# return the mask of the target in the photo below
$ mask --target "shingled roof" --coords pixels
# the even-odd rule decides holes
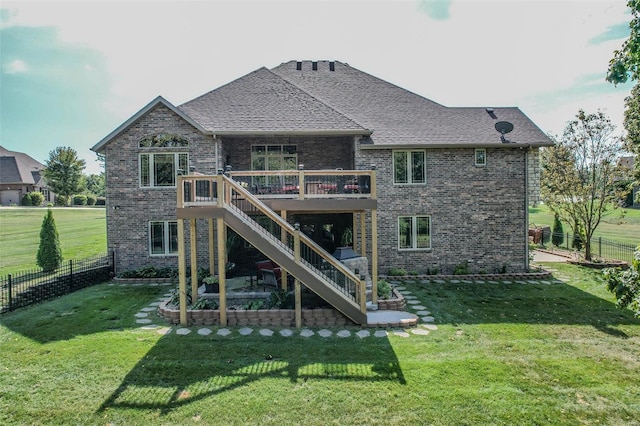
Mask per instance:
[[[373,131],[371,138],[374,146],[385,146],[424,145],[444,147],[458,145],[501,145],[500,134],[494,129],[497,121],[510,121],[514,126],[514,130],[506,136],[511,143],[543,146],[552,144],[551,140],[524,114],[517,108],[491,108],[491,115],[485,107],[467,108],[455,108],[447,107],[340,62],[318,61],[315,66],[309,61],[291,61],[275,67],[272,71],[311,95],[363,126]]]
[[[370,134],[368,130],[352,120],[271,71],[263,67],[232,82],[184,104],[178,107],[203,126],[217,134],[276,133],[309,133]]]
[[[45,166],[26,154],[18,152],[10,151],[0,146],[0,184],[27,184],[34,185],[39,183],[41,179],[41,171]]]
[[[417,146],[441,147],[480,146],[503,146],[500,135],[494,127],[496,122],[507,121],[514,125],[514,130],[505,137],[509,143],[517,145],[550,146],[552,142],[519,108],[447,107],[338,61],[289,61],[270,70],[263,67],[177,107],[159,97],[112,132],[91,149],[97,151],[158,103],[163,103],[205,133],[219,135],[293,135],[320,134],[364,136],[367,143],[361,145],[362,149],[371,148]]]

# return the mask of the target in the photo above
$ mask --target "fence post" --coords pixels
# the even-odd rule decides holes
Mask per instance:
[[[602,237],[598,237],[598,244],[599,248],[598,252],[600,253],[598,255],[601,259],[602,257]]]
[[[112,274],[115,278],[115,250],[112,250],[111,253],[111,276]]]
[[[568,251],[569,249],[569,234],[567,231],[565,240],[566,242],[566,247]]]
[[[70,278],[69,283],[69,287],[70,289],[73,288],[73,260],[69,260],[69,274]]]
[[[10,311],[12,308],[12,276],[10,273],[8,276],[8,310]]]

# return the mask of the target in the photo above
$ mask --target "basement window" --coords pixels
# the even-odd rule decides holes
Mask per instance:
[[[486,149],[475,149],[475,166],[486,166]]]

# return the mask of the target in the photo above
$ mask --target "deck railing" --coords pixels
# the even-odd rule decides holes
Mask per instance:
[[[365,311],[365,283],[348,268],[325,251],[311,239],[305,235],[274,212],[261,202],[258,194],[254,194],[248,190],[248,184],[225,175],[207,176],[190,175],[179,177],[179,186],[182,190],[183,196],[178,198],[185,201],[177,207],[201,206],[205,204],[215,204],[219,207],[227,207],[233,209],[235,214],[243,217],[245,223],[254,225],[259,228],[264,238],[271,240],[274,244],[279,246],[293,258],[300,259],[300,262],[317,274],[323,277],[348,298],[359,304]],[[371,183],[371,171],[365,171],[354,176],[368,176]],[[307,180],[296,173],[299,178],[298,182],[303,183]],[[305,192],[301,190],[301,196],[305,197]],[[313,176],[323,176],[314,172]],[[296,239],[299,243],[295,244]]]

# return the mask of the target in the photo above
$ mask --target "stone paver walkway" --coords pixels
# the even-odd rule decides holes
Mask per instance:
[[[357,331],[346,329],[331,330],[327,329],[313,330],[306,328],[299,330],[292,330],[287,328],[278,330],[273,330],[269,328],[263,328],[244,326],[240,328],[212,328],[204,326],[197,327],[168,326],[155,313],[159,305],[170,297],[171,293],[165,293],[158,299],[142,309],[134,315],[141,330],[154,331],[159,334],[165,335],[174,332],[178,335],[187,335],[194,331],[197,335],[205,337],[215,332],[216,335],[224,337],[236,334],[243,336],[258,335],[267,338],[277,334],[283,337],[298,337],[308,338],[316,335],[322,338],[328,338],[334,336],[341,338],[354,338],[361,339],[386,337],[392,335],[405,338],[425,336],[434,331],[438,330],[435,319],[418,298],[412,295],[406,286],[413,284],[428,284],[430,280],[415,281],[411,280],[403,282],[395,281],[389,283],[407,299],[407,311],[419,317],[420,321],[417,327],[408,329],[399,328],[388,330],[378,329],[374,331],[365,329],[361,329]],[[563,284],[563,276],[559,279],[515,281],[516,284],[526,285],[531,284],[542,284],[546,285]],[[497,281],[467,280],[449,280],[450,283],[470,283],[490,285],[496,285]],[[434,283],[443,283],[447,281],[435,279]],[[513,283],[510,281],[502,281],[506,283]],[[156,320],[159,324],[155,324]]]

